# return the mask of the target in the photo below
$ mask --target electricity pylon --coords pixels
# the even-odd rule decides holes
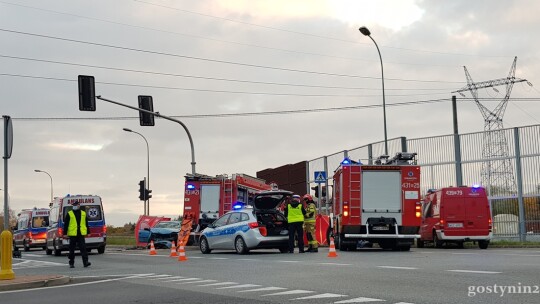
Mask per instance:
[[[515,78],[515,74],[517,57],[515,57],[509,73],[507,77],[499,79],[479,82],[475,83],[464,65],[464,69],[468,85],[452,93],[458,93],[463,96],[466,96],[461,92],[470,91],[484,119],[484,128],[482,156],[485,161],[482,164],[481,178],[483,186],[487,188],[489,195],[509,195],[516,192],[516,183],[511,163],[509,157],[509,152],[507,140],[503,130],[503,118],[514,83],[523,82],[528,81],[524,79]],[[496,86],[501,86],[506,84],[506,93],[495,109],[490,110],[479,101],[477,90],[490,87],[497,91]],[[493,193],[495,189],[497,193]]]

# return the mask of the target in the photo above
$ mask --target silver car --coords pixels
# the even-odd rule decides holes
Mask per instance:
[[[245,254],[254,249],[278,249],[282,253],[288,252],[288,225],[285,216],[277,209],[292,192],[281,190],[275,190],[271,191],[264,191],[256,194],[253,200],[253,206],[241,206],[235,205],[234,209],[219,218],[202,231],[199,243],[201,252],[206,255],[215,249],[234,250],[239,254]]]

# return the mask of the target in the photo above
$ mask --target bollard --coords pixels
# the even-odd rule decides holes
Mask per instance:
[[[1,265],[0,274],[0,280],[6,280],[15,278],[15,274],[12,268],[12,245],[13,239],[12,234],[9,230],[5,230],[1,233],[0,240],[0,254],[1,252],[0,261],[0,267]]]

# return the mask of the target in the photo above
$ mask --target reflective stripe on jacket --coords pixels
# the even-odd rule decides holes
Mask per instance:
[[[68,214],[70,218],[68,230],[67,235],[70,236],[77,236],[78,232],[77,230],[79,226],[80,227],[80,231],[82,236],[83,236],[87,235],[86,216],[86,212],[82,211],[81,210],[81,214],[80,223],[78,224],[74,213],[71,209],[68,213]]]
[[[301,222],[305,221],[304,220],[304,216],[302,212],[302,205],[300,204],[297,205],[297,207],[293,207],[290,203],[287,207],[288,208],[287,213],[288,211],[288,223]]]

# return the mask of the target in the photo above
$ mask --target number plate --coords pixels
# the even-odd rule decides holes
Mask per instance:
[[[461,223],[448,223],[448,228],[463,228],[463,224]]]
[[[389,229],[389,227],[387,226],[374,226],[372,229],[375,231],[388,231]]]

